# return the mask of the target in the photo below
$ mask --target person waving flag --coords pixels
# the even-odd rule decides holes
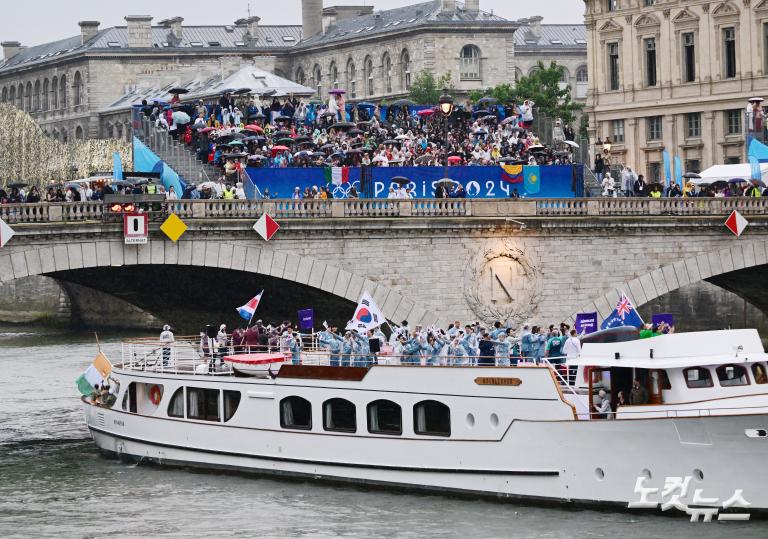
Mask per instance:
[[[634,308],[626,294],[623,291],[615,308],[607,318],[601,323],[601,330],[623,326],[633,326],[638,328],[642,327],[644,323],[638,312]]]
[[[236,309],[239,315],[250,323],[259,304],[264,291],[262,290],[258,295],[254,297],[244,305]]]

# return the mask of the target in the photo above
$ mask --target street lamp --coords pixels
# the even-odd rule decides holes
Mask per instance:
[[[448,90],[444,88],[443,93],[439,99],[439,109],[444,118],[445,126],[445,155],[444,178],[448,178],[448,155],[449,139],[448,141],[449,133],[449,119],[454,110],[454,101],[452,96],[448,94]]]

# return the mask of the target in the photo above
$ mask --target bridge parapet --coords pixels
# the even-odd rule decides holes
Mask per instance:
[[[367,218],[429,218],[450,217],[483,218],[487,217],[512,218],[544,217],[551,218],[646,216],[725,216],[736,210],[745,215],[768,215],[768,198],[728,198],[591,198],[569,199],[420,199],[404,200],[396,199],[272,200],[181,200],[155,204],[148,208],[151,221],[162,221],[172,212],[185,220],[206,219],[255,219],[266,213],[281,219]],[[99,201],[85,202],[16,204],[0,205],[0,218],[9,223],[38,223],[63,222],[114,221],[120,214],[111,212],[109,205]]]

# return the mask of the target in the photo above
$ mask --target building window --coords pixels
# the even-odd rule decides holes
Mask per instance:
[[[576,74],[576,82],[579,83],[587,83],[588,81],[588,70],[587,66],[581,66],[577,69]]]
[[[228,421],[233,417],[239,406],[241,399],[241,392],[232,390],[224,390],[223,393],[224,417],[224,422]]]
[[[605,0],[606,2],[606,8],[608,12],[612,12],[617,10],[618,6],[618,0]]]
[[[389,54],[385,54],[382,61],[383,68],[384,80],[387,94],[392,92],[392,65],[391,58]]]
[[[81,126],[77,126],[75,132],[75,139],[78,140],[84,140],[84,132]]]
[[[618,43],[610,43],[607,45],[608,55],[608,63],[609,85],[609,90],[619,90],[620,81],[619,80],[619,47]]]
[[[693,32],[682,33],[683,59],[683,78],[684,82],[694,82],[696,77],[695,56],[695,38]]]
[[[24,110],[28,112],[32,112],[32,100],[33,88],[31,82],[27,82],[26,87],[24,106]]]
[[[43,111],[49,111],[49,99],[50,83],[48,79],[46,78],[43,83],[42,90],[42,102],[41,106]]]
[[[741,162],[741,158],[737,156],[726,156],[725,159],[725,164],[740,164]]]
[[[662,140],[662,116],[655,116],[647,118],[647,140],[651,141]]]
[[[419,435],[442,436],[450,436],[451,430],[450,410],[448,406],[442,403],[430,400],[420,402],[415,405],[413,410],[414,416],[414,432]]]
[[[690,159],[685,161],[685,167],[686,172],[693,172],[697,173],[701,171],[700,160],[696,159]]]
[[[296,82],[301,85],[305,85],[306,83],[306,78],[304,70],[302,68],[298,68],[296,72],[296,76],[295,81]]]
[[[391,401],[385,400],[378,400],[370,403],[367,407],[368,425],[368,429],[370,433],[379,434],[398,435],[402,435],[402,414],[401,407],[397,404]]]
[[[329,72],[331,80],[331,87],[334,88],[338,88],[339,84],[338,77],[338,68],[335,62],[331,64],[330,70]]]
[[[741,115],[745,112],[741,109],[733,109],[725,111],[725,135],[741,135]]]
[[[752,365],[752,370],[756,385],[757,384],[764,384],[768,383],[768,377],[764,363],[756,363]]]
[[[290,429],[311,430],[312,426],[312,418],[311,403],[305,399],[297,396],[285,397],[280,402],[280,423],[282,428]]]
[[[321,69],[319,65],[315,65],[313,72],[313,86],[316,90],[317,96],[320,97],[322,96],[322,73]]]
[[[763,73],[764,75],[768,74],[768,23],[764,23],[762,27],[763,31],[763,54],[764,62]]]
[[[323,408],[323,422],[324,430],[329,431],[354,433],[357,429],[356,416],[356,409],[355,404],[345,399],[337,398],[324,401]]]
[[[219,402],[219,390],[215,389],[209,389],[188,387],[186,391],[187,393],[187,418],[192,419],[217,422],[220,421]]]
[[[648,172],[649,178],[648,183],[655,183],[661,181],[661,163],[657,162],[651,162],[648,166]]]
[[[624,126],[624,120],[618,119],[620,120],[611,120],[611,137],[614,143],[622,143],[625,141]]]
[[[58,81],[57,77],[53,77],[51,85],[51,94],[50,98],[51,102],[51,110],[58,110]]]
[[[60,109],[65,110],[67,107],[67,84],[66,75],[62,75],[59,82],[59,105]]]
[[[736,41],[735,28],[729,27],[722,30],[723,37],[724,67],[724,78],[728,79],[736,77]]]
[[[183,387],[180,387],[175,391],[170,400],[167,411],[167,415],[170,417],[179,418],[184,418],[184,396]]]
[[[716,371],[720,385],[723,387],[740,386],[749,385],[750,383],[747,371],[743,366],[739,365],[730,364],[728,365],[723,365],[716,368]]]
[[[73,88],[74,96],[74,106],[81,106],[84,102],[84,86],[81,73],[77,71],[74,76]]]
[[[701,113],[687,113],[686,116],[686,132],[688,138],[697,138],[701,136]]]
[[[6,103],[8,98],[8,89],[5,87],[3,87],[1,97],[0,95],[0,100],[2,103]]]
[[[16,90],[15,86],[11,88],[9,94],[9,104],[13,106],[16,106]]]
[[[466,45],[461,49],[460,58],[460,80],[480,80],[480,52],[479,48],[473,45]]]
[[[411,82],[411,73],[410,56],[407,49],[402,51],[400,61],[400,79],[401,89],[406,91],[410,90]]]
[[[41,94],[40,96],[41,89],[40,80],[36,81],[34,86],[33,103],[33,110],[36,112],[40,110],[41,106]]]
[[[349,97],[353,99],[356,98],[356,67],[353,60],[349,59],[347,63],[346,72],[346,84]]]
[[[644,0],[644,5],[645,7],[649,7],[655,5],[655,0]]]
[[[693,368],[684,369],[683,374],[688,388],[705,388],[714,386],[709,369],[700,367],[691,367]]]
[[[370,96],[374,95],[375,91],[374,77],[373,60],[369,57],[365,59],[364,68],[364,73],[366,80],[366,95]]]
[[[646,77],[646,86],[651,87],[656,86],[657,82],[656,50],[656,45],[655,38],[648,38],[643,40],[644,42],[645,57]]]

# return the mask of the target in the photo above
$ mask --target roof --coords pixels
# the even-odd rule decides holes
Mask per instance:
[[[291,25],[267,26],[259,26],[257,38],[253,43],[249,44],[245,37],[247,30],[245,26],[220,25],[216,26],[183,26],[181,42],[175,43],[170,34],[170,29],[163,26],[152,26],[153,48],[158,50],[171,49],[208,50],[227,49],[272,50],[287,49],[296,45],[301,40],[301,26]],[[104,28],[83,45],[80,35],[52,42],[25,48],[7,61],[0,62],[0,71],[27,65],[49,61],[55,57],[74,55],[93,50],[109,50],[113,51],[130,50],[128,43],[128,29],[124,26]]]
[[[182,101],[187,102],[221,95],[224,89],[231,89],[235,90],[249,88],[254,93],[262,94],[272,91],[278,97],[290,94],[301,96],[309,96],[314,94],[315,90],[283,78],[253,66],[246,66],[225,77],[218,75],[205,78],[193,79],[180,84],[168,84],[164,86],[134,90],[124,95],[100,112],[117,112],[129,109],[134,105],[141,104],[142,100],[146,100],[150,103],[156,100],[167,101],[170,97],[168,90],[175,87],[182,87],[191,91],[187,94],[182,95]]]
[[[446,15],[441,12],[441,0],[432,0],[427,2],[376,12],[369,14],[339,21],[328,27],[324,33],[309,37],[301,43],[302,47],[306,46],[319,45],[358,38],[368,37],[391,32],[431,25],[462,24],[472,23],[491,24],[505,24],[516,27],[518,23],[503,18],[481,10],[477,13],[469,13],[460,9],[450,15]]]
[[[593,366],[641,368],[675,368],[730,363],[744,363],[756,361],[765,361],[768,357],[764,350],[759,334],[756,329],[740,329],[736,330],[725,330],[669,334],[647,339],[613,343],[585,343],[577,360],[569,360],[569,364]]]
[[[555,47],[572,48],[577,47],[586,50],[587,46],[587,33],[585,25],[579,24],[544,24],[540,25],[540,36],[536,37],[533,33],[531,25],[529,24],[520,27],[518,31],[514,33],[514,42],[517,50],[550,48]]]

